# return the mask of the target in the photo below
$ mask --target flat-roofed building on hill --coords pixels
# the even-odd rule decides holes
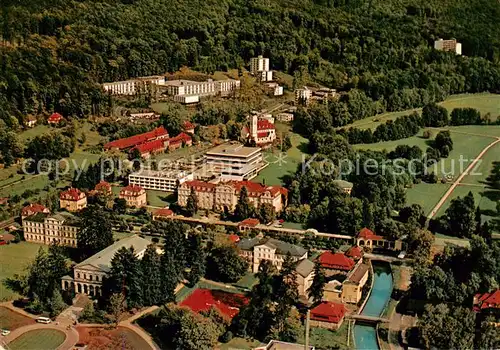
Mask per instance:
[[[250,59],[250,70],[251,74],[258,78],[259,80],[264,82],[273,80],[273,72],[270,68],[270,58],[265,58],[261,55]]]
[[[173,192],[177,189],[178,185],[182,184],[187,181],[193,180],[193,173],[183,170],[167,170],[163,171],[147,170],[143,170],[129,175],[129,184],[142,187],[142,188],[150,190],[156,190],[168,192]]]
[[[134,95],[138,93],[147,88],[148,85],[160,85],[164,84],[165,80],[165,76],[150,76],[146,77],[140,77],[133,79],[123,81],[104,83],[102,88],[107,92],[113,95]]]
[[[440,38],[434,42],[434,48],[437,50],[442,51],[453,52],[458,55],[462,55],[462,44],[457,42],[457,40],[453,39],[448,40],[444,40]]]
[[[73,277],[69,276],[64,276],[61,281],[63,290],[73,290],[77,293],[81,294],[85,294],[93,296],[102,295],[102,284],[103,280],[109,273],[111,266],[111,262],[116,253],[123,248],[127,249],[133,247],[136,255],[141,260],[147,247],[151,242],[136,235],[118,241],[78,264],[73,268]]]
[[[207,171],[210,171],[220,175],[222,180],[238,180],[236,181],[250,180],[259,174],[257,173],[268,165],[263,159],[261,148],[257,147],[247,147],[239,143],[228,143],[217,146],[205,153],[205,167]]]
[[[25,241],[30,242],[48,245],[54,243],[66,246],[75,247],[77,246],[77,235],[80,228],[78,218],[69,213],[63,212],[57,214],[51,215],[47,213],[40,212],[33,215],[23,218],[22,222]]]
[[[294,262],[307,258],[307,250],[302,247],[285,242],[270,238],[261,239],[256,237],[252,239],[243,239],[239,241],[237,245],[240,250],[240,255],[249,261],[251,270],[256,274],[258,271],[261,260],[270,260],[277,270],[280,270],[285,259],[289,254]]]
[[[206,81],[193,81],[184,79],[182,80],[174,80],[166,81],[159,85],[160,89],[166,92],[167,95],[173,96],[174,101],[186,104],[198,102],[200,97],[207,96],[225,96],[229,95],[240,88],[240,81],[232,79],[220,80],[215,80],[209,79]]]

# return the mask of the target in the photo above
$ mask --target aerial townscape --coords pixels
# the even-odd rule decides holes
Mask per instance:
[[[496,0],[362,1],[346,0],[274,1],[96,0],[6,0],[0,2],[0,350],[132,350],[181,349],[301,350],[500,349],[500,2]]]

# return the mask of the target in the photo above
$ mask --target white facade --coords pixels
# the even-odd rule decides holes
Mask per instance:
[[[249,180],[258,175],[258,172],[268,165],[264,162],[261,149],[257,147],[246,147],[238,143],[231,143],[229,144],[224,144],[216,147],[205,154],[205,170],[220,175],[222,180],[236,180],[238,181]]]
[[[284,112],[276,115],[276,119],[279,121],[284,122],[289,122],[293,121],[294,117],[294,114],[292,113],[288,113]]]
[[[302,101],[306,103],[309,101],[312,96],[312,90],[306,87],[302,87],[304,88],[296,89],[295,92],[295,100],[296,102],[300,102]]]
[[[148,84],[157,85],[161,85],[165,83],[165,78],[162,76],[152,76],[148,77],[142,77],[134,79],[124,81],[105,83],[103,85],[104,90],[114,95],[133,95],[137,93]]]
[[[186,104],[198,103],[200,100],[200,99],[199,95],[175,95],[173,98],[175,102]]]
[[[173,96],[174,101],[185,104],[194,103],[199,102],[200,96],[213,96],[220,95],[224,96],[228,95],[240,87],[240,81],[231,79],[216,81],[209,79],[209,80],[202,82],[186,80],[176,80],[166,81],[161,85],[165,90],[168,95]]]
[[[151,170],[143,170],[129,175],[129,184],[139,186],[145,189],[169,192],[173,192],[177,189],[177,185],[193,179],[193,174],[182,170],[157,171]]]
[[[448,40],[444,40],[440,38],[434,42],[434,47],[436,50],[443,51],[449,51],[454,52],[458,55],[462,55],[462,44],[457,42],[455,39]]]
[[[267,90],[274,96],[282,96],[283,94],[283,87],[274,82],[270,82],[265,84]]]
[[[273,80],[273,73],[270,69],[270,62],[269,58],[265,58],[261,55],[257,56],[259,57],[251,58],[250,63],[250,71],[252,75],[256,76],[259,80],[264,82]]]

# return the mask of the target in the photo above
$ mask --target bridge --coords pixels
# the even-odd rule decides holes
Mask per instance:
[[[354,320],[371,323],[388,323],[389,321],[389,319],[376,316],[370,316],[358,314],[353,314],[346,317],[353,320]]]

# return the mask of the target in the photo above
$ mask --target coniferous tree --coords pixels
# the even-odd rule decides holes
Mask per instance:
[[[207,261],[206,258],[206,254],[202,244],[201,236],[199,235],[192,234],[189,238],[188,244],[187,257],[188,264],[190,268],[190,271],[187,277],[191,286],[194,286],[205,274]]]
[[[198,209],[198,202],[196,194],[194,190],[194,187],[192,187],[191,190],[191,192],[187,200],[186,207],[186,212],[189,216],[193,216],[197,213]]]
[[[318,262],[315,263],[313,282],[308,290],[309,297],[313,299],[313,303],[316,304],[321,302],[323,298],[324,292],[324,287],[326,283],[326,278],[325,274],[323,270]]]
[[[152,245],[149,245],[146,250],[142,259],[140,262],[142,277],[143,304],[147,306],[159,304],[161,300],[160,296],[162,292],[161,285],[162,285],[161,266],[160,255],[156,252],[156,248]]]
[[[84,258],[88,257],[102,250],[113,243],[113,238],[112,225],[110,216],[102,207],[95,205],[91,205],[82,211],[81,229],[77,235],[77,244]]]
[[[236,205],[234,215],[237,220],[243,220],[252,216],[254,212],[254,209],[248,198],[248,191],[247,189],[244,185],[241,189],[239,199]]]

